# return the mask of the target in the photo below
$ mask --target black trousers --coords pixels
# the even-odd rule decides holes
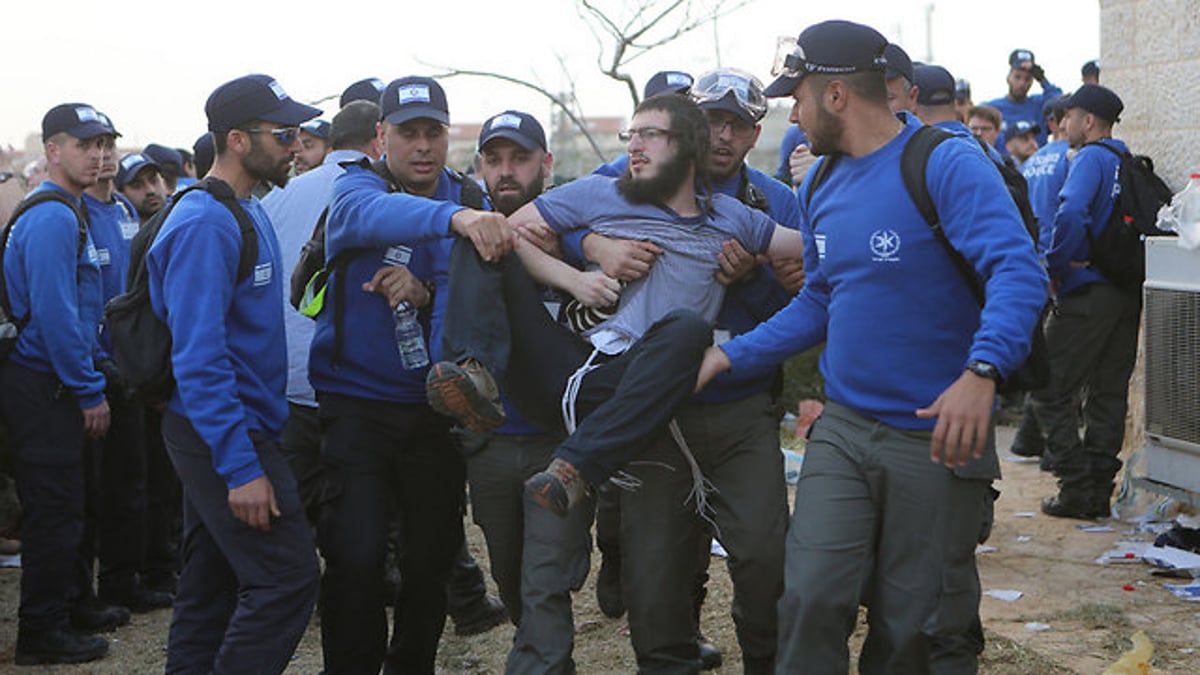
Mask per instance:
[[[252,436],[261,466],[272,485],[281,516],[272,518],[269,531],[258,530],[235,518],[228,504],[228,487],[213,468],[211,451],[186,418],[169,411],[163,416],[163,434],[169,454],[184,488],[183,562],[168,640],[167,673],[280,673],[285,669],[310,620],[317,596],[319,571],[311,527],[306,522],[294,479],[276,443]]]
[[[179,479],[167,453],[162,434],[162,413],[146,407],[143,411],[145,421],[146,483],[147,516],[145,554],[141,571],[144,577],[158,584],[173,577],[179,571],[180,565],[182,490]]]
[[[144,411],[139,399],[111,403],[111,422],[108,434],[103,440],[89,443],[94,454],[93,475],[96,480],[95,493],[98,509],[97,533],[98,587],[102,594],[109,592],[124,593],[133,589],[145,557],[147,524],[146,482],[147,478]]]
[[[289,414],[282,431],[281,449],[296,479],[302,502],[311,523],[317,524],[321,486],[321,434],[318,408],[288,402]]]
[[[546,430],[562,430],[561,403],[567,379],[587,361],[592,347],[547,314],[535,285],[518,258],[510,255],[495,264],[483,262],[469,240],[455,242],[451,258],[448,310],[443,325],[443,359],[457,362],[470,357],[485,365],[495,377],[504,395],[528,419]],[[583,378],[575,403],[578,426],[554,454],[572,464],[588,483],[599,484],[644,450],[648,443],[662,435],[677,405],[691,396],[704,350],[711,344],[711,326],[692,310],[677,309],[664,316],[622,355],[605,360]]]
[[[79,554],[84,528],[85,475],[83,418],[77,398],[65,389],[54,375],[30,369],[8,359],[3,364],[2,390],[0,394],[14,450],[14,464],[17,487],[22,506],[22,568],[18,631],[26,635],[68,628],[68,599],[78,595],[78,576],[82,563]]]
[[[462,514],[465,474],[464,460],[449,436],[449,421],[425,405],[406,405],[324,393],[319,396],[323,435],[324,489],[318,533],[326,565],[321,591],[321,626],[326,674],[331,675],[378,673],[382,664],[386,673],[432,673],[446,612],[446,584],[463,538]],[[399,512],[405,539],[399,562],[402,585],[396,604],[398,611],[390,646],[387,637],[384,572],[389,527]]]

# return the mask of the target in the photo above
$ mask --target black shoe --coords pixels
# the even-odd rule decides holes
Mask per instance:
[[[487,594],[482,600],[459,616],[452,616],[455,626],[455,634],[461,636],[477,635],[486,632],[508,620],[508,614],[504,605],[500,600]]]
[[[1033,445],[1022,443],[1018,440],[1013,442],[1010,448],[1010,453],[1017,456],[1024,457],[1044,457],[1044,444],[1033,444]]]
[[[112,589],[100,588],[99,598],[102,602],[111,606],[118,606],[127,607],[132,613],[143,613],[172,607],[174,598],[171,593],[150,590],[139,584],[125,586],[119,589]]]
[[[623,602],[620,573],[620,560],[602,555],[600,567],[596,582],[596,595],[598,606],[604,615],[612,619],[620,618],[626,611]]]
[[[71,627],[77,630],[90,633],[111,631],[130,622],[131,614],[129,609],[123,606],[115,605],[108,605],[95,598],[82,601],[70,609],[69,618]]]
[[[722,662],[722,652],[717,646],[707,640],[704,636],[700,635],[697,639],[702,670],[713,670],[721,666]]]
[[[1043,499],[1040,510],[1047,515],[1084,520],[1093,520],[1111,515],[1107,498],[1100,500],[1080,494],[1059,492],[1059,494]]]
[[[79,635],[61,629],[35,635],[19,634],[15,655],[15,665],[65,664],[82,663],[99,659],[106,655],[108,648],[108,641],[103,638],[90,635]]]

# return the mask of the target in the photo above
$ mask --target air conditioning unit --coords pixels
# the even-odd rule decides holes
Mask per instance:
[[[1157,237],[1146,240],[1146,278],[1144,286],[1144,327],[1146,478],[1153,483],[1200,494],[1200,252],[1181,248],[1175,237]]]

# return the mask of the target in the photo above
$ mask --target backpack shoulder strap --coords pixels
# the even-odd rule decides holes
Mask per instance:
[[[5,249],[11,228],[22,215],[34,207],[49,202],[56,202],[66,205],[75,216],[78,224],[78,239],[77,256],[81,255],[86,245],[89,227],[89,221],[84,207],[74,201],[67,195],[55,189],[44,189],[32,193],[23,199],[12,212],[0,238],[0,252]]]
[[[809,183],[805,196],[805,206],[809,205],[816,190],[827,178],[830,171],[839,155],[835,154],[823,157],[817,164],[814,170],[812,179]]]
[[[944,130],[929,126],[924,126],[916,131],[906,144],[901,156],[901,172],[903,183],[913,202],[924,219],[928,223],[936,240],[944,247],[960,274],[968,284],[977,302],[982,306],[985,300],[984,293],[976,274],[970,264],[950,242],[944,232],[934,203],[928,191],[927,180],[927,170],[930,157],[934,149],[943,142],[955,136]]]
[[[258,258],[258,235],[253,223],[245,210],[238,201],[232,188],[225,182],[213,176],[208,176],[184,190],[201,189],[206,191],[226,207],[233,215],[238,223],[242,240],[240,252],[237,279],[241,281],[247,278],[253,270]]]
[[[460,205],[476,210],[484,210],[484,192],[477,182],[471,178],[459,175],[461,182]]]
[[[1094,146],[1102,147],[1122,159],[1131,154],[1127,152],[1123,152],[1120,150],[1102,142],[1100,140],[1085,143],[1083,147]]]

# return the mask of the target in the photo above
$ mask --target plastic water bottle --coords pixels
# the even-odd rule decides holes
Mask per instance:
[[[404,368],[409,370],[423,367],[429,365],[429,358],[423,336],[423,331],[418,319],[417,310],[410,303],[404,302],[397,306],[394,312],[395,334],[397,346]]]

